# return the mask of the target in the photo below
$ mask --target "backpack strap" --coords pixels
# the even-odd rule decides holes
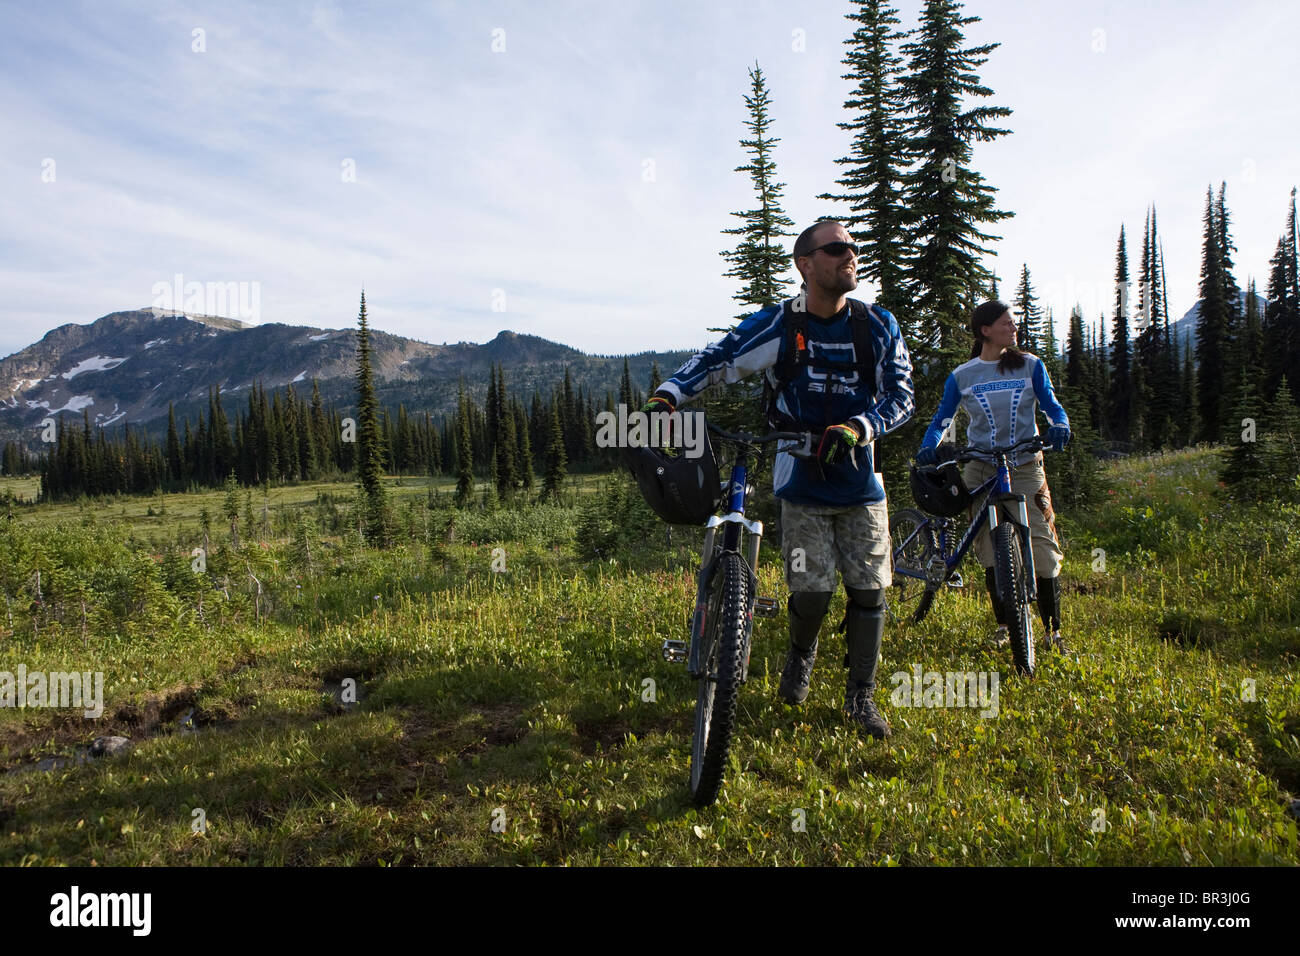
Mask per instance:
[[[846,366],[809,355],[806,336],[808,317],[805,309],[795,307],[800,297],[784,300],[782,311],[784,333],[777,360],[768,381],[771,391],[769,402],[769,420],[775,411],[775,397],[798,373],[802,366],[809,365],[820,370],[843,372]],[[875,343],[870,329],[874,308],[855,299],[849,299],[855,361],[852,367],[858,374],[861,385],[874,398],[877,393]]]

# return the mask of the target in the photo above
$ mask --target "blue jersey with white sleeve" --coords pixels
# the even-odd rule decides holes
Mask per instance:
[[[810,356],[844,367],[843,372],[809,364],[796,365],[794,376],[775,394],[776,409],[796,423],[791,430],[807,430],[819,435],[828,426],[854,420],[865,434],[853,461],[849,457],[825,469],[824,477],[816,462],[799,460],[783,450],[777,453],[773,470],[774,494],[791,503],[845,507],[882,501],[886,495],[872,462],[871,442],[908,422],[914,407],[910,357],[896,319],[880,306],[867,306],[867,319],[854,319],[850,303],[830,320],[808,313],[804,336]],[[743,321],[723,339],[695,355],[660,386],[679,406],[713,385],[737,382],[757,372],[767,371],[771,382],[786,345],[784,302],[763,309]],[[868,321],[874,352],[875,393],[859,378],[852,325],[853,321]]]

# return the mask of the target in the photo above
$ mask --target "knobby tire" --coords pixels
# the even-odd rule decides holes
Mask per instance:
[[[704,626],[715,629],[708,637],[713,650],[699,683],[691,771],[691,786],[693,801],[698,807],[715,803],[721,786],[730,748],[751,623],[749,575],[739,554],[726,551],[719,557],[710,598],[710,619]]]
[[[994,530],[995,576],[1000,600],[1004,610],[1014,662],[1021,671],[1032,676],[1035,668],[1034,640],[1031,611],[1020,537],[1016,526],[1011,521],[1001,521]]]

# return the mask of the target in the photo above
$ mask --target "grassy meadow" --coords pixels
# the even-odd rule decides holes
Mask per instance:
[[[895,733],[878,743],[843,719],[842,591],[829,612],[808,703],[791,709],[774,696],[786,645],[784,595],[775,534],[764,544],[759,593],[779,598],[781,614],[758,619],[727,780],[717,805],[697,811],[686,791],[695,690],[683,667],[659,658],[663,639],[686,637],[700,532],[659,525],[625,482],[587,477],[574,482],[561,504],[453,509],[448,480],[389,479],[398,543],[382,552],[358,543],[352,485],[330,483],[238,492],[237,545],[219,492],[55,505],[12,505],[0,518],[0,671],[103,671],[105,712],[97,720],[67,708],[0,708],[0,862],[10,865],[815,864],[1294,865],[1300,857],[1290,804],[1300,793],[1300,508],[1243,508],[1230,503],[1216,479],[1221,452],[1205,448],[1108,464],[1107,504],[1094,514],[1058,517],[1066,553],[1062,601],[1067,654],[1045,651],[1033,680],[1015,674],[1008,651],[987,641],[994,625],[977,567],[966,565],[967,588],[943,593],[922,625],[900,613],[887,624],[877,698]],[[994,671],[1000,679],[996,717],[969,707],[908,707],[890,700],[892,673]],[[106,734],[131,737],[130,753],[77,763],[82,748]],[[35,482],[8,479],[0,487],[30,500]],[[912,504],[899,488],[890,508]]]

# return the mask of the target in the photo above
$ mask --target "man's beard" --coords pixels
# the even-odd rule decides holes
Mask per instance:
[[[857,288],[858,282],[855,270],[851,275],[837,270],[831,282],[821,288],[823,292],[829,296],[836,296],[853,291]]]

